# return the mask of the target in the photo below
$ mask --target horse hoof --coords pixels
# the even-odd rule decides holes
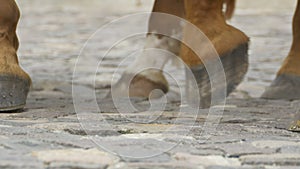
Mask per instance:
[[[248,69],[248,43],[247,43],[240,45],[229,52],[225,54],[220,56],[220,59],[222,63],[225,73],[226,77],[226,81],[225,86],[217,86],[217,88],[210,88],[212,87],[210,83],[210,77],[209,77],[206,69],[203,65],[191,67],[191,70],[197,82],[199,91],[200,99],[200,107],[203,108],[209,108],[211,105],[211,95],[212,91],[222,91],[226,90],[227,95],[229,95],[243,79]]]
[[[299,120],[295,122],[288,128],[289,131],[296,132],[300,132],[300,120]]]
[[[22,109],[26,105],[26,101],[30,86],[31,83],[29,79],[24,79],[16,76],[10,75],[3,75],[1,76],[0,77],[0,111],[2,112],[6,111],[10,111]]]
[[[300,84],[300,76],[293,75],[281,74],[282,75],[278,75],[274,81],[272,83],[270,87],[268,87],[261,97],[265,99],[269,99],[286,100],[299,100],[300,98],[300,92],[299,88]]]
[[[163,96],[164,94],[168,92],[168,85],[167,81],[163,75],[162,74],[158,74],[155,76],[160,76],[159,78],[161,82],[156,82],[150,79],[145,76],[137,74],[138,75],[127,74],[129,73],[124,73],[121,78],[116,84],[112,86],[110,93],[108,94],[106,98],[116,97],[119,98],[123,97],[138,98],[147,98],[145,99],[154,98],[159,98]]]

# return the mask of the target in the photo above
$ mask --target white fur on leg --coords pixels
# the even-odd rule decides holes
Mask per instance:
[[[159,38],[157,35],[152,34],[147,36],[146,44],[141,56],[138,56],[131,66],[129,66],[125,71],[126,73],[133,74],[137,74],[141,75],[154,82],[155,82],[167,85],[167,83],[163,75],[162,71],[166,63],[171,60],[175,60],[174,55],[179,53],[180,45],[180,43],[174,39],[163,36]]]

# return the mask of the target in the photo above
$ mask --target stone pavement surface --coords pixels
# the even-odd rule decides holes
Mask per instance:
[[[208,110],[201,110],[197,117],[189,113],[183,115],[179,114],[180,103],[176,99],[169,101],[164,112],[158,112],[154,110],[150,112],[140,111],[124,114],[119,113],[112,101],[101,99],[107,92],[116,67],[125,68],[119,65],[123,57],[127,55],[126,48],[134,43],[119,45],[103,62],[103,66],[96,76],[96,89],[97,98],[101,111],[95,112],[87,107],[85,111],[76,113],[73,103],[72,92],[72,75],[78,54],[84,43],[97,29],[105,24],[126,14],[150,10],[152,2],[147,0],[126,2],[122,0],[113,1],[105,0],[101,1],[59,0],[30,0],[18,2],[23,14],[19,26],[19,33],[21,44],[19,53],[21,65],[32,75],[33,84],[26,109],[22,112],[4,113],[0,114],[0,168],[9,169],[21,168],[74,169],[82,168],[87,169],[146,169],[150,168],[233,169],[240,168],[247,169],[258,168],[267,169],[272,168],[293,169],[300,168],[300,133],[287,131],[288,126],[299,117],[300,101],[268,101],[257,98],[274,77],[281,62],[288,52],[291,38],[291,21],[294,1],[287,1],[283,4],[278,0],[269,5],[268,1],[253,1],[248,7],[245,0],[240,0],[236,16],[231,23],[244,30],[252,39],[250,54],[251,67],[247,76],[236,92],[232,94],[228,100],[222,118],[212,117],[211,121],[207,121]],[[105,40],[117,35],[113,31],[94,45],[97,51],[86,58],[87,62],[93,61],[97,62],[97,55],[103,54],[107,48]],[[93,80],[95,76],[89,66],[83,63],[76,68],[80,73],[83,82]],[[82,95],[95,89],[88,83],[77,83],[76,88]],[[133,100],[140,110],[148,109],[149,104],[143,100]],[[182,69],[175,68],[169,65],[167,69],[173,70],[177,76],[182,76]],[[82,105],[88,105],[91,101],[85,98]],[[133,28],[127,25],[124,30]],[[181,121],[175,121],[179,116]],[[138,42],[143,45],[141,38]],[[175,84],[172,89],[177,90]]]

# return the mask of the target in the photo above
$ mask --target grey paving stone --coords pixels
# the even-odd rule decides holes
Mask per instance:
[[[100,151],[96,149],[90,149],[86,150],[82,149],[62,149],[58,150],[52,150],[36,151],[32,152],[32,156],[35,157],[49,166],[47,168],[55,169],[58,168],[87,168],[85,169],[103,168],[107,168],[107,166],[111,165],[117,162],[118,162],[118,158],[111,155],[107,153]]]
[[[79,121],[73,104],[72,87],[73,73],[78,54],[86,40],[101,26],[120,16],[138,11],[151,11],[151,1],[142,0],[140,4],[135,1],[110,0],[96,1],[66,0],[62,1],[56,0],[43,1],[42,8],[40,0],[18,1],[22,14],[18,31],[21,44],[19,52],[21,66],[32,76],[33,85],[24,111],[0,114],[0,168],[9,169],[21,168],[40,169],[77,168],[92,169],[96,168],[119,169],[146,169],[150,168],[167,169],[171,168],[186,169],[292,169],[300,168],[299,143],[300,137],[299,133],[287,131],[288,126],[299,117],[299,101],[278,101],[258,99],[264,88],[270,84],[289,49],[291,40],[292,1],[283,2],[276,0],[271,3],[266,0],[255,0],[250,3],[246,0],[239,0],[236,15],[230,22],[245,31],[251,38],[249,71],[243,82],[229,98],[223,115],[220,122],[210,135],[204,135],[203,128],[208,111],[203,109],[197,118],[194,126],[189,123],[194,122],[194,116],[188,115],[182,120],[188,125],[178,124],[174,125],[177,116],[180,103],[176,99],[176,85],[171,82],[171,88],[175,91],[167,96],[169,100],[164,114],[149,124],[132,122],[119,113],[112,101],[103,99],[109,90],[114,72],[133,45],[143,46],[144,40],[129,41],[116,47],[100,65],[102,69],[95,76],[94,67],[89,66],[89,63],[99,63],[98,57],[105,53],[109,45],[109,39],[113,39],[115,28],[108,32],[105,37],[96,37],[87,58],[76,66],[80,76],[74,79],[82,83],[76,83],[77,89],[86,97],[86,91],[95,91],[100,112],[82,111]],[[118,151],[127,155],[137,156],[160,152],[160,156],[145,159],[131,158],[125,158],[118,154],[108,153],[112,151]],[[175,74],[180,84],[184,84],[183,69],[174,67],[170,63],[165,68]],[[140,118],[149,120],[149,114],[138,112],[126,114],[128,118],[136,119]],[[133,100],[137,108],[148,109],[149,103],[144,100]],[[106,141],[111,147],[106,149],[100,144],[96,144],[97,139]],[[121,72],[133,58],[119,67]],[[124,26],[124,31],[134,28],[129,25]],[[176,130],[165,132],[173,126],[177,126]],[[88,103],[92,101],[86,99],[83,103]],[[174,146],[170,151],[162,151],[167,149]],[[95,80],[95,86],[89,82]],[[99,120],[100,115],[103,119]]]
[[[27,154],[22,151],[16,151],[4,149],[1,149],[0,154],[0,168],[7,169],[40,169],[44,167],[43,163],[34,158]]]
[[[45,168],[50,169],[79,169],[77,168],[84,169],[106,169],[107,167],[107,165],[95,164],[88,164],[72,163],[57,162],[53,162],[55,163],[52,163]]]
[[[204,167],[203,166],[187,164],[188,163],[180,163],[172,162],[170,163],[130,163],[124,164],[126,163],[120,163],[114,166],[109,167],[108,169],[150,169],[154,168],[157,169],[171,169],[169,168],[176,169],[183,169],[181,168],[188,169],[204,169]]]
[[[277,154],[272,154],[264,155],[266,154],[256,155],[246,155],[241,157],[242,164],[255,165],[265,165],[288,166],[300,166],[299,162],[299,158],[300,158],[299,154],[283,154],[279,153]]]
[[[250,166],[235,167],[231,167],[217,166],[210,166],[205,168],[206,169],[265,169],[265,167],[261,166],[260,167],[258,166],[248,167]]]
[[[286,145],[288,146],[283,146],[278,149],[278,152],[286,154],[300,154],[300,146]]]

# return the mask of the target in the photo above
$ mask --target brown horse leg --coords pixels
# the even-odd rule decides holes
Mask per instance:
[[[296,11],[294,15],[293,24],[293,42],[289,54],[285,60],[281,68],[278,73],[276,78],[271,85],[264,93],[261,98],[274,99],[278,99],[293,100],[300,99],[300,0],[298,0]]]
[[[168,93],[168,83],[166,79],[163,74],[162,70],[167,62],[172,59],[170,56],[160,52],[158,53],[153,52],[145,51],[141,56],[137,57],[133,64],[128,67],[125,71],[121,78],[112,88],[113,92],[118,94],[120,97],[128,95],[127,90],[123,88],[129,85],[124,85],[128,79],[132,79],[129,86],[129,97],[138,97],[149,98],[151,94],[151,97],[154,98],[161,97],[163,93]],[[176,40],[167,37],[160,34],[170,34],[174,32],[182,33],[182,28],[179,22],[173,21],[169,21],[168,18],[161,18],[165,16],[158,16],[152,13],[149,23],[149,33],[146,39],[146,44],[145,49],[149,48],[153,48],[171,52],[178,56],[180,48],[180,42]],[[180,17],[184,17],[184,5],[183,0],[156,0],[153,8],[153,12],[156,12],[174,15]],[[150,93],[156,89],[160,90],[163,92],[154,93]],[[153,67],[153,69],[142,70],[148,67]],[[111,97],[111,93],[107,96]]]
[[[29,76],[21,69],[18,63],[18,59],[16,53],[19,45],[18,40],[16,33],[16,29],[20,14],[19,10],[14,0],[0,0],[0,62],[0,111],[7,111],[19,109],[25,107],[26,100],[30,85],[31,81]]]
[[[241,82],[248,68],[248,37],[242,32],[226,23],[226,19],[222,10],[224,1],[222,0],[185,0],[185,5],[186,19],[197,27],[203,32],[210,41],[218,54],[223,65],[227,81],[227,86],[222,86],[221,88],[227,90],[228,94]],[[202,60],[189,48],[183,44],[181,55],[181,57],[184,61],[191,69],[198,83],[199,92],[201,97],[201,103],[202,107],[206,107],[210,106],[211,96],[211,91],[216,89],[211,89],[210,80]],[[192,43],[192,45],[199,48],[202,45],[204,47],[198,50],[203,53],[202,58],[206,58],[207,61],[215,59],[211,55],[204,52],[206,49],[204,44],[199,44]],[[196,37],[195,32],[191,32],[187,26],[184,31],[184,40],[193,42],[194,38]]]

